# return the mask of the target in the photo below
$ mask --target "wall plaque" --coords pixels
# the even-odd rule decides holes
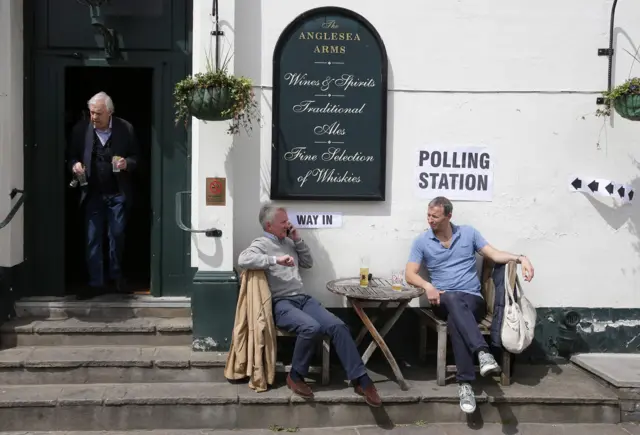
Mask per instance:
[[[206,178],[206,206],[226,206],[226,178]]]
[[[385,200],[387,90],[387,57],[384,45],[378,33],[368,21],[353,11],[336,7],[322,7],[305,12],[288,25],[279,38],[274,52],[273,77],[274,96],[273,103],[271,199],[294,200]]]

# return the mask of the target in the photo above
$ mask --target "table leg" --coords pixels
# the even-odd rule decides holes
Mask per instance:
[[[392,354],[386,344],[384,340],[360,305],[360,301],[354,299],[351,301],[354,309],[362,321],[385,356],[393,371],[398,383],[403,391],[407,391],[409,388]],[[397,310],[389,321],[384,325],[383,330],[385,335],[390,329],[394,322],[395,323],[406,306],[409,302],[402,302],[397,308]],[[366,362],[363,357],[363,362]],[[374,352],[372,348],[371,353]]]
[[[363,326],[360,331],[355,340],[356,346],[359,346],[366,335],[368,330],[367,330],[366,326]],[[377,307],[380,311],[380,312],[384,312],[388,306],[390,302],[386,301],[382,303]],[[371,321],[374,325],[378,318],[378,315],[376,313],[371,319]]]

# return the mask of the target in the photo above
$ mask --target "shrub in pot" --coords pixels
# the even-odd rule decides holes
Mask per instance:
[[[185,78],[176,84],[174,91],[175,118],[176,124],[182,121],[186,126],[191,116],[207,121],[231,120],[228,134],[237,134],[241,127],[250,132],[253,120],[259,120],[259,115],[251,80],[244,77],[237,77],[228,73],[226,63],[220,68],[213,69],[208,61],[206,72],[195,74]]]
[[[610,116],[610,111],[612,106],[619,115],[624,118],[635,121],[640,121],[640,78],[631,78],[631,79],[603,94],[605,101],[606,108],[598,110],[597,115]]]

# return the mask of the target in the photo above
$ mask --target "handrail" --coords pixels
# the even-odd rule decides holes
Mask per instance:
[[[194,233],[204,233],[206,237],[222,237],[222,231],[218,229],[214,228],[203,230],[199,230],[190,228],[185,225],[182,221],[182,199],[181,195],[192,192],[188,191],[182,191],[176,193],[176,213],[175,217],[176,223],[180,229],[187,232]]]
[[[22,195],[13,207],[7,216],[0,224],[0,229],[1,229],[8,225],[15,215],[23,203],[25,198],[24,191],[14,188],[9,195],[11,199],[14,199],[17,194],[19,193]]]

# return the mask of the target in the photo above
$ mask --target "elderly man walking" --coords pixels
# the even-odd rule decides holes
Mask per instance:
[[[292,367],[286,381],[289,388],[296,394],[305,398],[313,398],[313,392],[303,379],[307,374],[316,344],[323,335],[329,335],[348,378],[354,385],[355,392],[364,397],[367,404],[373,407],[381,407],[381,400],[375,387],[366,370],[350,332],[344,322],[328,311],[314,298],[305,293],[299,268],[309,269],[314,265],[310,249],[290,222],[285,209],[264,204],[259,213],[259,221],[264,231],[263,235],[255,239],[248,248],[240,254],[238,262],[240,267],[247,269],[264,269],[270,288],[275,322],[277,327],[297,335],[293,356]]]
[[[118,291],[124,291],[124,284],[121,265],[124,243],[124,232],[126,224],[127,211],[130,206],[132,189],[130,174],[136,168],[139,150],[134,130],[131,124],[123,119],[113,116],[114,106],[112,99],[103,91],[92,97],[88,102],[90,121],[77,123],[71,135],[68,160],[70,169],[76,177],[85,179],[87,183],[80,183],[81,192],[80,203],[83,207],[86,224],[87,247],[86,256],[89,275],[90,291],[81,293],[77,298],[86,298],[105,292],[104,268],[102,242],[105,228],[107,229],[109,244],[109,277],[115,284]]]

